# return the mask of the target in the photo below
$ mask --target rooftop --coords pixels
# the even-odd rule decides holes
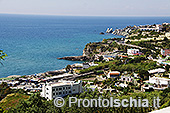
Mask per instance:
[[[65,85],[78,84],[79,82],[72,81],[68,81],[60,80],[62,81],[51,83],[49,83],[49,86],[61,86]]]

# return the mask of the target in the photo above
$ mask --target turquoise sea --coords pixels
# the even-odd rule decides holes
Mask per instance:
[[[104,38],[121,37],[119,36],[115,36],[110,34],[100,35],[99,33],[105,31],[109,27],[114,29],[117,28],[121,28],[125,27],[129,25],[158,24],[165,22],[170,22],[170,17],[83,17],[61,16],[52,16],[22,15],[18,15],[0,14],[0,49],[4,50],[8,55],[5,61],[2,61],[4,66],[0,65],[0,77],[5,77],[9,75],[24,75],[37,73],[44,72],[52,70],[56,70],[64,68],[66,65],[76,63],[72,61],[57,60],[58,57],[69,56],[82,55],[83,48],[85,47],[86,43],[100,41]]]

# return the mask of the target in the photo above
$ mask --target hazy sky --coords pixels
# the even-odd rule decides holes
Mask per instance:
[[[40,14],[47,15],[45,14],[52,15],[63,15],[84,16],[170,16],[170,0],[0,0],[0,13],[24,14]]]

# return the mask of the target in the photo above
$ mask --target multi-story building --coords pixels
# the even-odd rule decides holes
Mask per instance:
[[[57,97],[63,97],[67,95],[73,94],[77,94],[82,92],[82,81],[74,82],[76,81],[64,81],[62,80],[56,83],[49,83],[45,85],[43,85],[42,92],[41,91],[41,96],[46,98],[47,99],[51,100],[56,98]]]
[[[169,87],[170,87],[170,79],[157,77],[149,77],[149,80],[148,81],[144,81],[144,85],[141,87],[141,91],[145,91],[144,92],[146,91],[153,90],[163,90]]]

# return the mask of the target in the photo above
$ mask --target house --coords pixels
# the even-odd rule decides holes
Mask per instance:
[[[56,83],[49,83],[45,85],[43,85],[42,89],[41,96],[46,98],[47,99],[51,100],[56,98],[57,97],[63,97],[67,95],[73,94],[77,94],[82,92],[82,82],[80,81],[76,82],[72,81],[64,81],[62,80]]]
[[[83,69],[86,69],[90,67],[89,63],[83,63]]]
[[[119,87],[123,87],[124,88],[128,86],[129,85],[121,83],[120,82]]]
[[[90,62],[89,65],[92,66],[98,66],[98,64],[93,63],[95,62]]]
[[[169,87],[170,87],[170,79],[157,77],[153,77],[151,78],[150,76],[148,81],[144,81],[145,84],[141,87],[141,91],[145,91],[144,92],[146,91],[153,90],[163,90]]]
[[[163,73],[167,70],[160,68],[156,69],[150,70],[149,71],[148,70],[149,74],[156,74]]]
[[[170,25],[170,23],[165,22],[163,23],[161,24],[163,25]]]
[[[140,49],[134,49],[130,48],[132,49],[127,49],[127,54],[130,55],[142,55],[142,53],[138,50]]]
[[[170,57],[170,49],[161,49],[161,55],[165,56],[169,55]]]
[[[107,76],[108,78],[112,78],[119,77],[120,76],[120,72],[118,71],[110,71]]]
[[[87,62],[86,63],[82,63],[82,64],[77,63],[72,65],[73,69],[86,69],[90,67],[90,66],[94,64],[89,65],[91,64]]]
[[[119,80],[123,81],[132,82],[133,80],[134,79],[130,76],[121,76],[121,79]]]
[[[108,58],[104,58],[105,61],[113,61],[115,59],[110,57]]]
[[[166,34],[165,32],[165,36],[168,38],[170,38],[170,32],[167,32]]]

